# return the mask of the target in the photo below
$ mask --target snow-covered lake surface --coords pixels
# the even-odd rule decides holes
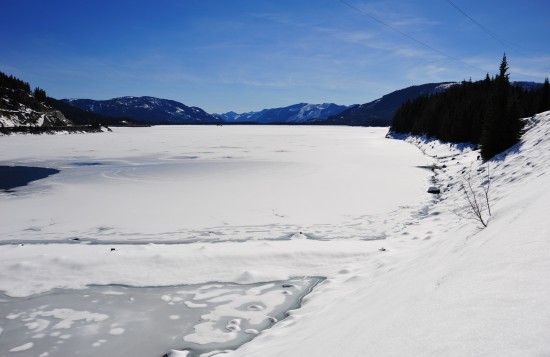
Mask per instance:
[[[427,173],[416,167],[426,163],[427,159],[415,148],[402,142],[383,139],[387,129],[381,128],[188,126],[162,127],[148,128],[115,128],[113,133],[93,135],[15,136],[0,138],[0,148],[2,155],[0,165],[38,166],[62,170],[59,174],[34,183],[11,194],[0,193],[0,202],[5,220],[0,229],[1,240],[65,241],[76,238],[80,240],[171,242],[286,239],[301,231],[308,237],[315,239],[347,238],[372,239],[384,237],[384,231],[400,223],[399,211],[406,206],[416,205],[425,191]],[[388,222],[383,228],[372,222],[381,220],[381,213]]]
[[[527,119],[527,129],[520,144],[485,165],[474,148],[411,137],[405,141],[385,139],[386,129],[317,127],[163,127],[115,130],[106,134],[0,137],[0,164],[56,168],[62,172],[0,195],[0,288],[7,301],[0,304],[0,346],[6,345],[9,323],[30,323],[19,328],[18,337],[47,324],[36,319],[50,320],[46,329],[53,329],[55,316],[88,316],[100,326],[106,313],[70,300],[55,306],[31,301],[60,292],[77,295],[98,286],[123,285],[147,295],[150,286],[168,289],[172,286],[197,284],[195,289],[220,281],[224,287],[237,283],[246,291],[297,277],[325,277],[302,299],[300,307],[234,351],[212,352],[219,356],[438,356],[550,356],[550,223],[550,111]],[[146,322],[173,321],[165,325],[152,324],[153,333],[165,336],[202,335],[211,338],[248,325],[243,316],[223,312],[224,323],[188,333],[171,327],[177,320],[169,302],[202,304],[194,300],[174,301],[178,294],[152,291],[150,296],[164,311],[154,318],[141,308]],[[132,330],[115,324],[129,320],[115,316],[99,330],[107,337],[77,347],[76,329],[41,339],[19,337],[6,356],[35,356],[40,343],[70,344],[85,354],[94,348],[107,348]],[[468,219],[462,187],[465,173],[471,172],[477,188],[490,172],[492,215],[487,228],[481,229],[475,220]],[[271,306],[270,299],[259,294],[252,305]],[[426,193],[429,185],[442,189],[438,196]],[[170,357],[188,356],[187,351],[172,351]],[[148,345],[148,334],[132,342]],[[235,308],[247,314],[248,301]],[[226,301],[230,308],[244,295]],[[200,319],[207,321],[212,313],[203,312]],[[20,316],[12,303],[25,310]],[[433,171],[418,167],[434,164]],[[125,355],[114,348],[110,355]]]

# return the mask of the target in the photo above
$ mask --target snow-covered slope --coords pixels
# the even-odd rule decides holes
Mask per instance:
[[[294,105],[278,108],[267,109],[257,112],[251,112],[238,114],[234,112],[230,112],[222,114],[213,114],[227,122],[252,122],[265,124],[268,123],[302,123],[317,119],[325,119],[329,116],[338,114],[349,107],[343,106],[332,103],[314,104],[300,103]]]
[[[146,96],[140,97],[134,97],[128,96],[106,100],[76,99],[64,99],[63,101],[83,110],[112,117],[123,117],[151,124],[199,124],[220,123],[220,120],[210,115],[200,108],[196,107],[189,107],[176,101]]]
[[[61,112],[44,103],[37,100],[30,94],[22,90],[11,89],[7,88],[0,88],[0,127],[17,127],[21,126],[36,127],[67,126],[72,124]]]
[[[253,117],[259,113],[260,112],[252,112],[240,113],[240,114],[233,111],[228,112],[220,114],[214,114],[212,115],[226,122],[253,122]]]

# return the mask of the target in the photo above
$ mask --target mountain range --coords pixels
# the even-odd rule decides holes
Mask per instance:
[[[327,125],[380,126],[390,126],[393,116],[398,108],[404,103],[417,97],[423,95],[429,96],[445,90],[451,86],[460,84],[456,82],[440,82],[412,86],[389,93],[376,100],[364,104],[348,106],[331,103],[316,104],[300,103],[284,107],[265,109],[255,112],[237,113],[232,111],[220,114],[209,114],[201,108],[188,106],[177,101],[146,96],[138,97],[123,97],[106,100],[76,99],[63,99],[55,106],[68,117],[70,113],[68,106],[106,117],[112,120],[117,118],[126,122],[134,122],[152,125],[167,124],[235,124],[243,123],[258,124],[294,124]],[[525,90],[529,90],[542,84],[532,82],[513,82],[514,85],[522,86]],[[74,115],[73,121],[78,120],[79,115]]]
[[[325,125],[384,126],[390,126],[394,113],[404,103],[422,95],[433,95],[459,83],[455,82],[441,82],[412,86],[389,93],[376,100],[363,104],[348,106],[331,103],[316,104],[300,103],[284,107],[267,109],[255,112],[238,113],[230,112],[219,114],[209,114],[201,108],[188,106],[176,101],[147,96],[137,97],[129,96],[103,100],[81,99],[57,99],[46,97],[41,101],[37,100],[28,88],[24,90],[17,88],[0,87],[0,123],[3,127],[32,126],[36,127],[46,126],[89,125],[148,125],[171,124],[290,124]],[[516,82],[512,84],[531,90],[542,84],[532,82]],[[12,81],[7,76],[3,75],[7,81]]]
[[[111,117],[123,117],[132,119],[136,121],[154,125],[165,124],[207,124],[224,123],[221,119],[214,117],[198,107],[190,107],[176,101],[146,96],[138,97],[127,96],[105,100],[77,99],[64,99],[61,101],[83,110]]]
[[[237,124],[241,123],[260,124],[298,124],[323,125],[390,126],[392,118],[398,107],[408,100],[412,100],[421,95],[431,95],[456,84],[456,82],[443,82],[439,83],[431,83],[410,87],[392,92],[376,100],[365,104],[348,106],[331,103],[316,104],[300,103],[284,107],[265,109],[255,112],[237,113],[232,111],[225,113],[210,115],[200,108],[187,106],[176,101],[151,97],[123,97],[106,100],[76,99],[64,99],[60,102],[88,112],[110,117],[123,118],[152,125],[165,124]]]
[[[453,85],[458,84],[455,82],[442,82],[440,83],[431,83],[420,85],[412,86],[389,93],[376,100],[364,104],[352,106],[348,109],[336,115],[332,115],[320,123],[330,125],[376,126],[389,126],[396,111],[400,106],[408,100],[412,100],[421,95],[432,95],[442,91]]]
[[[250,112],[239,114],[231,112],[220,114],[212,114],[226,122],[232,123],[247,122],[263,124],[284,123],[311,123],[319,120],[328,118],[329,116],[338,114],[347,109],[347,106],[330,103],[316,104],[300,103],[285,107],[266,109],[256,112]]]
[[[408,100],[412,100],[421,95],[432,95],[444,90],[457,82],[439,82],[413,86],[395,91],[371,102],[359,105],[345,106],[331,103],[317,104],[311,104],[301,103],[282,108],[266,109],[261,111],[238,114],[234,112],[213,115],[229,123],[246,122],[262,124],[278,123],[295,124],[334,125],[377,126],[389,126],[396,110]]]

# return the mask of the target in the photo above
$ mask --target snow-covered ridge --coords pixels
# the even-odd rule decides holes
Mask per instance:
[[[18,127],[22,126],[31,127],[56,126],[67,126],[72,124],[60,111],[56,110],[50,106],[37,100],[30,94],[24,91],[5,88],[0,88],[0,127]]]
[[[348,108],[347,106],[337,105],[333,103],[312,104],[306,103],[299,103],[291,106],[267,109],[257,112],[238,113],[232,112],[214,115],[227,122],[246,122],[269,123],[302,123],[314,120],[325,119],[331,115],[335,115]]]
[[[151,124],[193,124],[204,123],[204,124],[221,122],[222,121],[210,115],[200,108],[196,107],[189,107],[181,103],[176,101],[146,96],[139,97],[127,96],[104,100],[78,99],[64,99],[65,102],[83,110],[113,117],[125,117]]]

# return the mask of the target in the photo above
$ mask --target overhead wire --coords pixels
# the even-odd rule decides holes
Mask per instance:
[[[502,38],[484,26],[469,15],[452,1],[450,0],[446,0],[447,4],[448,3],[459,12],[467,18],[477,26],[484,32],[491,37],[512,51],[521,56],[525,57],[530,58],[530,57],[520,52],[512,47],[520,47]]]
[[[375,16],[370,13],[359,8],[351,4],[345,0],[338,0],[342,3],[346,5],[356,11],[366,16],[388,28],[413,41],[437,53],[455,61],[464,65],[482,72],[487,74],[487,71],[468,63],[464,61],[432,46],[410,35],[387,23]]]

